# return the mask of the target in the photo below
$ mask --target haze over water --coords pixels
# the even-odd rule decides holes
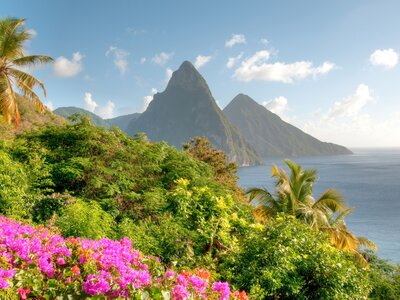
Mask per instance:
[[[396,262],[400,262],[400,148],[388,149],[352,149],[354,155],[304,157],[291,158],[292,160],[306,168],[314,168],[318,170],[319,178],[313,188],[315,199],[328,188],[332,187],[342,193],[349,207],[355,207],[353,213],[346,218],[347,225],[356,235],[364,236],[372,240],[379,248],[378,255]],[[264,166],[246,167],[240,168],[238,172],[239,178],[239,184],[244,188],[255,187],[265,187],[274,192],[274,180],[271,176],[271,168],[274,163],[283,168],[284,163],[281,158],[266,159]]]

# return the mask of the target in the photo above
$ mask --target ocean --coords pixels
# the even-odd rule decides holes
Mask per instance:
[[[358,236],[364,236],[373,241],[378,247],[378,256],[400,264],[400,149],[386,149],[351,149],[355,155],[301,157],[289,158],[304,168],[314,168],[318,170],[318,180],[313,187],[314,197],[316,198],[328,188],[334,188],[343,195],[349,207],[355,207],[353,213],[347,216],[345,220],[350,230]],[[246,189],[250,187],[264,187],[274,192],[274,181],[271,175],[271,166],[276,163],[280,168],[284,166],[283,159],[265,159],[265,165],[239,168],[238,172],[239,180],[239,185]]]

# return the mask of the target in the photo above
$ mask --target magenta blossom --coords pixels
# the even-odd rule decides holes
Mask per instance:
[[[213,287],[213,291],[220,293],[220,297],[219,300],[225,300],[229,299],[230,295],[230,288],[228,283],[226,282],[214,282]]]

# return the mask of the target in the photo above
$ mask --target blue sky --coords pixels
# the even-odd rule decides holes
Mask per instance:
[[[278,114],[284,119],[322,140],[339,143],[351,147],[400,147],[400,66],[398,62],[400,17],[400,1],[172,1],[34,1],[4,0],[0,15],[27,19],[26,27],[31,29],[35,36],[26,48],[29,53],[50,55],[57,61],[53,64],[33,70],[34,74],[45,83],[49,96],[43,101],[51,107],[76,106],[88,109],[104,117],[110,117],[144,110],[154,92],[164,91],[170,71],[177,69],[184,60],[192,61],[207,81],[216,100],[222,108],[238,93],[244,93]]]

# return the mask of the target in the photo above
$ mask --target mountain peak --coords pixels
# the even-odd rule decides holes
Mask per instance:
[[[193,64],[189,61],[185,60],[180,66],[178,70],[178,71],[181,70],[185,70],[194,71],[198,72],[197,71]]]
[[[258,104],[257,102],[247,95],[242,93],[239,93],[238,95],[234,97],[234,98],[231,102],[231,103],[240,104]]]
[[[234,97],[224,110],[234,109],[238,109],[246,111],[255,110],[259,110],[261,105],[263,109],[265,107],[256,102],[256,101],[249,96],[245,94],[239,93],[238,95]]]
[[[193,90],[197,88],[208,88],[207,83],[191,62],[187,61],[184,61],[179,68],[179,69],[174,72],[167,86],[167,89],[174,87],[179,87],[188,90]]]
[[[206,136],[213,146],[224,151],[231,161],[235,161],[240,165],[250,165],[262,162],[253,148],[249,146],[247,142],[241,134],[228,120],[224,115],[218,106],[205,80],[190,62],[186,61],[173,73],[167,87],[163,92],[156,94],[145,112],[141,114],[138,118],[130,122],[127,130],[132,136],[137,132],[143,132],[153,141],[166,141],[170,144],[180,148],[182,144],[188,141],[195,136]]]
[[[263,157],[285,157],[300,156],[323,155],[346,154],[351,154],[351,151],[342,146],[322,142],[290,124],[284,121],[277,115],[268,110],[248,96],[243,94],[239,94],[225,107],[223,111],[232,124],[236,126],[243,134],[254,149]]]

